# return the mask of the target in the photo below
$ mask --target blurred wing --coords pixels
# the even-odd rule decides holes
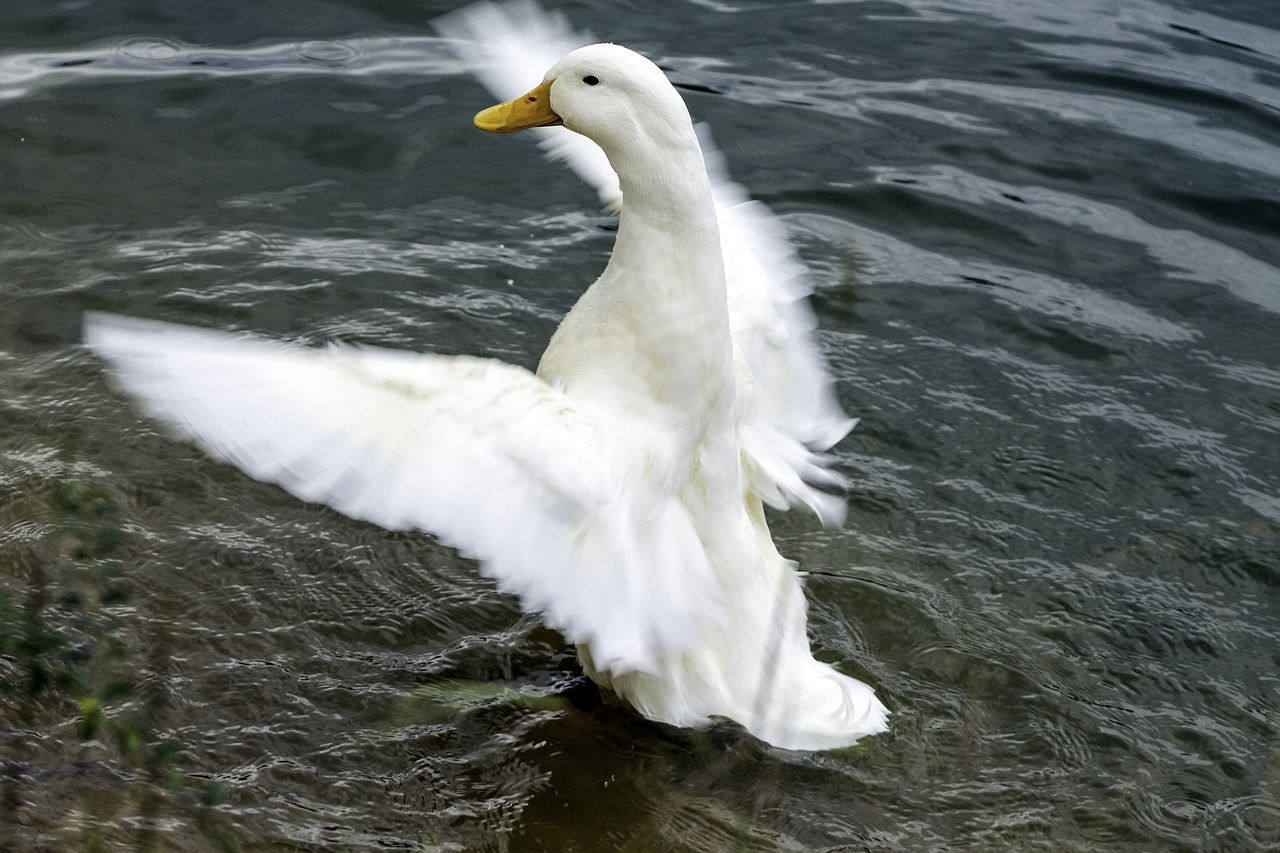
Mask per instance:
[[[499,101],[510,100],[528,91],[542,81],[545,74],[563,55],[594,41],[588,32],[575,33],[562,13],[546,11],[530,0],[518,0],[501,5],[487,2],[477,3],[435,19],[433,24],[468,68]],[[605,209],[615,213],[621,208],[621,195],[618,180],[603,151],[592,140],[561,127],[531,129],[551,159],[565,162],[570,168],[596,190]]]
[[[845,480],[827,467],[830,459],[821,453],[838,443],[858,422],[844,414],[835,397],[833,382],[816,339],[817,321],[807,301],[813,290],[806,270],[770,208],[748,197],[744,189],[729,179],[724,163],[704,124],[697,127],[712,185],[725,264],[731,328],[739,367],[750,379],[742,384],[755,392],[750,412],[739,432],[754,489],[767,502],[782,509],[797,501],[810,507],[825,524],[838,524],[843,520],[844,500],[818,490],[814,485],[845,486]]]
[[[843,479],[827,469],[828,459],[820,453],[842,439],[857,422],[843,414],[833,394],[833,384],[815,339],[816,321],[805,299],[813,292],[805,271],[773,213],[729,179],[724,162],[704,125],[698,129],[712,184],[725,259],[731,324],[740,367],[754,392],[754,405],[741,428],[741,441],[754,490],[769,503],[783,509],[797,500],[813,509],[825,523],[838,523],[843,515],[843,500],[819,491],[814,485],[843,486]],[[504,4],[478,3],[436,20],[436,25],[470,69],[499,100],[511,99],[532,88],[563,54],[592,41],[588,33],[575,33],[561,13],[548,13],[529,0]],[[545,128],[543,146],[596,189],[607,208],[617,209],[621,198],[617,179],[601,149],[589,140],[563,128]]]
[[[86,316],[85,344],[110,363],[120,383],[155,417],[256,479],[277,484],[301,499],[326,504],[349,516],[389,528],[426,530],[480,561],[502,589],[520,596],[525,607],[540,611],[573,642],[590,644],[594,658],[618,670],[652,670],[657,656],[676,654],[696,637],[701,620],[718,611],[710,567],[687,516],[673,499],[636,510],[619,497],[637,491],[621,481],[618,430],[524,369],[492,360],[341,347],[312,349],[198,329],[100,314]]]

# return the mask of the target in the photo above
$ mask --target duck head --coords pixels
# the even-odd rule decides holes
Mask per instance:
[[[597,44],[580,48],[565,55],[547,72],[542,83],[521,97],[483,110],[474,117],[475,127],[492,132],[510,132],[530,128],[562,125],[599,143],[607,152],[640,144],[662,146],[675,144],[686,145],[691,138],[692,124],[685,104],[661,70],[649,60],[634,51],[614,44]]]

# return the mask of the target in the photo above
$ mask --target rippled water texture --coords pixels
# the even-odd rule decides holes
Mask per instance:
[[[843,753],[775,753],[725,727],[702,735],[649,724],[622,710],[513,699],[504,688],[545,696],[576,682],[571,648],[479,578],[473,565],[424,536],[392,534],[298,502],[172,441],[117,394],[78,342],[82,312],[97,309],[315,343],[334,339],[495,356],[531,366],[564,310],[605,263],[613,232],[590,192],[522,139],[483,136],[468,123],[489,96],[452,61],[428,22],[445,9],[410,2],[90,2],[6,5],[0,49],[0,568],[4,590],[4,827],[12,849],[91,849],[92,842],[180,850],[674,850],[1259,851],[1280,849],[1280,15],[1275,2],[974,0],[783,4],[639,2],[567,8],[573,23],[659,60],[713,131],[734,177],[778,212],[813,271],[822,336],[846,407],[863,421],[837,453],[853,483],[848,525],[829,532],[797,513],[772,520],[782,550],[810,572],[811,631],[819,656],[874,684],[894,713],[891,732]],[[23,668],[42,660],[54,683],[33,697]],[[101,729],[85,729],[89,694],[105,702]]]

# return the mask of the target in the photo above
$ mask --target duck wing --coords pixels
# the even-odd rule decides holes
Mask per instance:
[[[813,291],[806,272],[774,213],[731,179],[705,125],[699,125],[699,138],[711,181],[724,256],[731,328],[739,370],[740,397],[745,398],[739,436],[751,490],[769,504],[784,509],[796,501],[810,507],[826,524],[839,523],[843,519],[844,502],[817,487],[845,485],[824,454],[857,424],[841,410],[815,335],[817,322],[806,300]],[[526,91],[562,54],[593,41],[587,32],[575,32],[562,14],[547,12],[528,0],[501,4],[481,2],[441,17],[433,22],[468,69],[498,98],[506,101]],[[589,139],[559,126],[535,129],[549,157],[563,161],[597,191],[605,208],[616,212],[622,200],[618,180],[602,150]]]
[[[92,313],[85,320],[84,343],[110,364],[119,383],[152,415],[217,458],[299,497],[393,530],[425,530],[480,562],[484,571],[574,642],[589,645],[596,661],[618,671],[656,671],[657,662],[697,643],[702,624],[721,608],[712,571],[689,516],[674,497],[646,491],[636,450],[649,438],[561,393],[525,369],[489,359],[439,356],[340,346],[309,348],[226,333]]]
[[[587,31],[575,32],[562,12],[548,12],[530,0],[515,0],[502,4],[479,2],[434,19],[433,25],[450,43],[450,47],[467,68],[498,99],[505,102],[526,92],[563,56],[575,49],[596,42]],[[549,158],[563,162],[596,190],[605,209],[616,214],[621,208],[621,192],[617,176],[603,151],[590,139],[561,127],[545,127],[526,130],[537,139]]]

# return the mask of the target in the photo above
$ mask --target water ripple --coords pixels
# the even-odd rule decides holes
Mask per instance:
[[[1065,226],[1083,228],[1103,238],[1133,241],[1167,267],[1169,276],[1222,286],[1238,298],[1280,315],[1280,269],[1202,235],[1187,230],[1162,228],[1147,222],[1127,210],[1099,201],[1036,186],[1013,185],[948,166],[937,166],[926,170],[879,167],[873,169],[877,182],[885,182],[970,203],[1028,214]],[[1182,339],[1193,336],[1188,331]]]
[[[1017,87],[969,81],[944,79],[929,82],[929,88],[937,92],[975,98],[998,110],[1015,110],[1048,113],[1073,128],[1095,125],[1119,136],[1129,136],[1181,151],[1197,160],[1230,165],[1273,178],[1280,178],[1280,161],[1276,158],[1274,144],[1258,136],[1208,122],[1200,116],[1167,106],[1158,106],[1128,98],[1028,87]]]
[[[888,3],[686,3],[572,10],[609,38],[691,54],[664,60],[744,181],[774,202],[814,266],[822,341],[858,428],[834,453],[851,479],[849,528],[825,532],[796,514],[771,520],[783,551],[806,567],[815,647],[873,684],[894,710],[892,731],[847,752],[783,756],[730,734],[677,732],[615,709],[535,713],[498,700],[451,712],[425,706],[418,688],[467,678],[550,691],[573,680],[572,649],[429,536],[392,534],[295,500],[156,434],[74,344],[82,310],[105,309],[317,342],[332,339],[535,359],[556,319],[603,262],[611,239],[599,218],[570,212],[586,195],[521,200],[501,188],[527,185],[535,151],[454,167],[520,145],[473,137],[441,76],[462,73],[440,40],[346,35],[418,27],[414,14],[334,3],[299,28],[261,4],[218,21],[212,47],[156,33],[155,3],[125,0],[132,19],[76,4],[20,13],[33,43],[0,50],[4,293],[11,304],[0,325],[0,566],[8,589],[21,591],[32,558],[61,561],[61,524],[44,500],[52,480],[102,483],[120,498],[133,594],[120,642],[142,649],[156,633],[172,638],[170,715],[157,729],[184,749],[175,769],[229,788],[219,816],[249,843],[342,847],[833,850],[1270,850],[1280,839],[1280,699],[1277,592],[1280,588],[1280,378],[1273,340],[1280,299],[1276,254],[1277,31],[1224,16],[1270,15],[1268,0],[1243,0],[1215,15],[1161,0],[892,0]],[[48,739],[30,790],[54,826],[67,807],[102,802],[103,779],[65,769],[112,746]],[[79,812],[57,826],[60,840],[93,825]],[[118,815],[102,817],[104,844],[122,841]],[[98,42],[99,35],[142,22],[141,35]]]
[[[862,262],[860,272],[870,281],[885,275],[931,287],[963,288],[987,294],[994,300],[1076,324],[1082,323],[1129,337],[1172,344],[1193,340],[1197,334],[1179,324],[1161,318],[1141,308],[1080,284],[1038,273],[1004,267],[987,260],[958,258],[929,251],[845,220],[814,213],[796,213],[787,218],[797,229],[856,247]]]
[[[993,24],[1024,33],[1111,44],[1133,44],[1159,48],[1165,47],[1171,31],[1198,35],[1260,55],[1280,59],[1280,52],[1273,28],[1192,8],[1175,6],[1156,0],[1135,0],[1119,5],[1103,0],[1083,0],[1069,4],[1055,4],[1050,15],[1042,4],[1013,4],[981,0],[899,0],[900,4],[923,14],[944,15],[950,19],[962,15],[984,18]]]
[[[193,47],[175,39],[164,37],[139,37],[126,38],[111,44],[109,49],[127,62],[137,61],[148,64],[190,61]],[[84,57],[74,64],[63,63],[58,67],[74,67],[88,65],[95,60],[91,57]]]
[[[363,61],[362,49],[370,46],[367,42],[361,41],[310,41],[301,43],[297,47],[298,56],[305,60],[335,65],[355,65]]]
[[[428,37],[390,37],[302,43],[288,42],[237,48],[211,48],[183,43],[174,39],[132,37],[94,47],[45,52],[0,52],[0,99],[30,96],[31,92],[53,86],[95,81],[147,77],[243,77],[332,73],[336,70],[353,75],[410,75],[421,78],[460,74],[463,70],[441,39]]]

